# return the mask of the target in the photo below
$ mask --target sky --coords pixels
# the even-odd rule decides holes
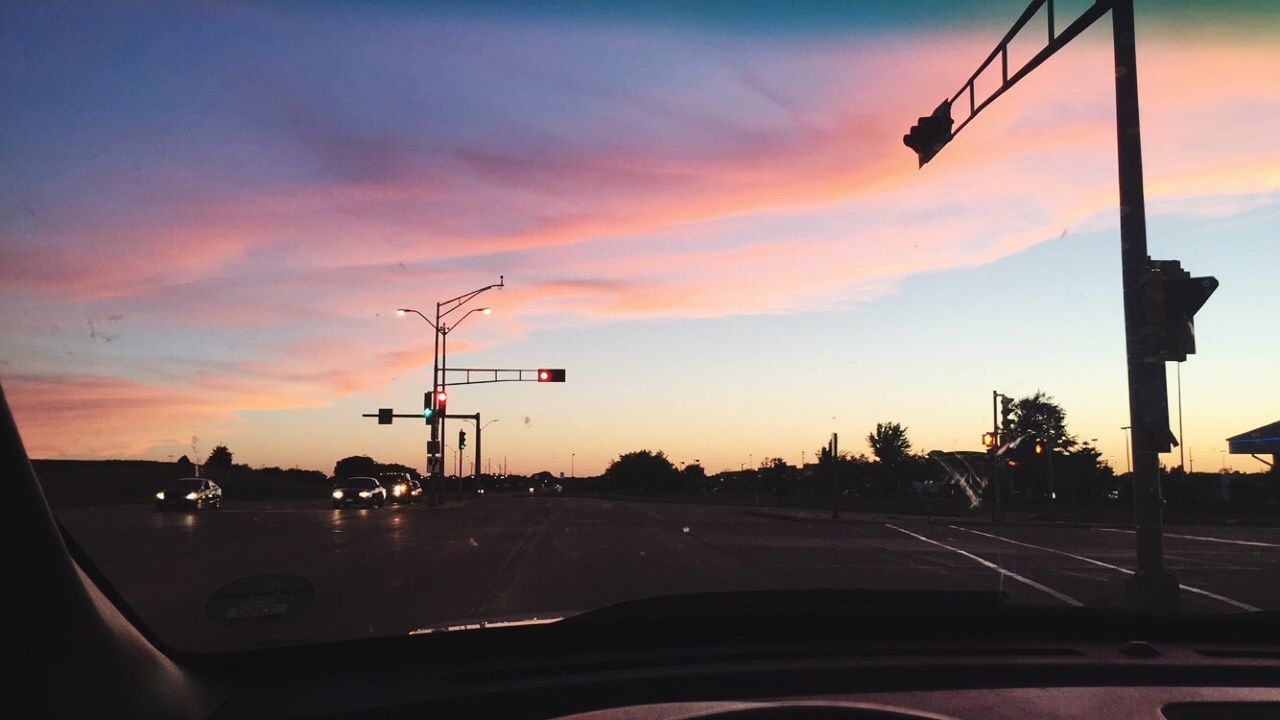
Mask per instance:
[[[422,421],[380,426],[362,413],[420,411],[432,360],[432,328],[398,306],[434,314],[432,304],[505,279],[466,308],[488,306],[449,336],[450,367],[567,368],[566,384],[510,383],[452,387],[450,413],[482,413],[484,463],[516,472],[599,473],[620,453],[649,448],[714,471],[756,465],[769,456],[809,462],[833,431],[856,454],[877,421],[902,422],[917,451],[975,449],[990,423],[992,390],[1019,397],[1044,389],[1066,409],[1069,430],[1123,470],[1127,410],[1121,305],[1110,17],[1100,21],[992,105],[922,170],[900,139],[912,123],[958,89],[1022,10],[1023,2],[562,2],[540,3],[4,3],[0,13],[0,379],[31,457],[167,459],[227,444],[241,463],[330,470],[337,459],[358,453],[423,468],[426,433]],[[1138,2],[1138,62],[1150,253],[1222,283],[1196,320],[1198,353],[1181,366],[1183,437],[1195,469],[1262,469],[1246,456],[1224,457],[1225,437],[1280,419],[1280,335],[1275,334],[1280,258],[1280,4]],[[1039,50],[1044,26],[1039,18],[1009,48],[1013,66]],[[1056,2],[1059,27],[1088,3]],[[1170,398],[1177,420],[1176,368],[1170,366]]]

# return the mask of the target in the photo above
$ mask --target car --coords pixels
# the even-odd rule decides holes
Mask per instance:
[[[368,508],[383,506],[387,500],[387,491],[374,477],[353,477],[337,481],[332,492],[332,504],[335,509],[353,505],[362,505]]]
[[[207,478],[181,478],[170,483],[154,494],[156,509],[161,511],[171,508],[201,510],[205,508],[220,508],[222,500],[222,488]]]
[[[399,472],[392,473],[381,473],[378,478],[379,482],[388,491],[387,500],[396,504],[411,504],[421,501],[423,493],[421,483],[407,473]]]

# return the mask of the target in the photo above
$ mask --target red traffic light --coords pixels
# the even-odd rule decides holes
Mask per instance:
[[[903,137],[904,144],[917,153],[920,168],[929,161],[952,139],[953,120],[951,116],[951,101],[945,100],[928,116],[918,118],[917,124],[911,127],[909,133]]]
[[[544,369],[537,369],[537,382],[565,382],[566,369]]]

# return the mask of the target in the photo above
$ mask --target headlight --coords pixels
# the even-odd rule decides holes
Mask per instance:
[[[361,491],[357,494],[362,498],[366,498],[370,497],[370,492],[366,491]]]
[[[393,494],[398,497],[402,495],[405,489],[403,485],[396,485],[393,490]]]
[[[192,501],[196,500],[198,496],[196,492],[189,492],[185,497],[186,500],[190,500]]]
[[[477,490],[477,494],[482,495],[486,492],[485,491],[483,488]]]
[[[158,491],[155,495],[156,499],[160,500],[164,500],[165,499],[165,495],[163,491]]]
[[[532,494],[535,492],[534,488],[531,487],[527,489],[529,493]]]
[[[344,492],[340,489],[335,489],[332,494],[333,499],[340,499],[344,497]]]

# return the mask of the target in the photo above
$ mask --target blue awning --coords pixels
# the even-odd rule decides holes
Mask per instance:
[[[1229,452],[1233,454],[1280,454],[1280,420],[1244,433],[1228,438]]]

